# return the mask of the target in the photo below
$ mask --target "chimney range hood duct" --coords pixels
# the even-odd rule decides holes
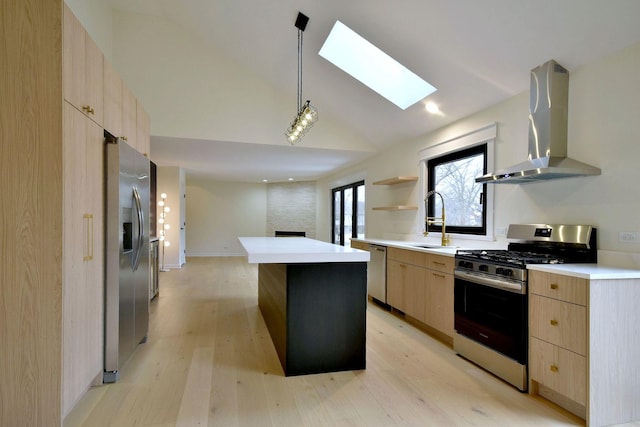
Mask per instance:
[[[567,115],[569,74],[567,70],[551,59],[544,64],[532,70],[531,75],[528,156],[528,160],[506,169],[479,177],[474,180],[478,183],[511,183],[518,184],[555,179],[594,175],[601,175],[601,169],[566,157],[567,153]]]

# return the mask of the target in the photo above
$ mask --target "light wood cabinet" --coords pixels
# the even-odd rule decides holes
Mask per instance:
[[[124,135],[123,130],[122,102],[123,98],[123,83],[121,78],[109,62],[105,58],[104,63],[104,129],[108,131],[112,136],[120,137]]]
[[[369,251],[369,243],[357,241],[352,240],[350,244],[351,247],[357,249],[368,251]]]
[[[3,247],[9,248],[0,261],[5,281],[0,288],[0,297],[4,311],[2,326],[4,351],[0,360],[0,368],[3,373],[0,397],[0,425],[37,425],[60,426],[68,411],[95,380],[101,380],[103,349],[103,178],[104,64],[102,54],[64,3],[55,1],[37,2],[8,0],[3,3],[0,21],[7,47],[0,62],[0,82],[11,89],[0,95],[0,133],[4,155],[0,159],[4,186],[0,217],[8,232],[1,235]]]
[[[453,275],[454,259],[450,257],[430,254],[420,251],[399,249],[390,247],[387,253],[387,303],[422,323],[450,338],[453,336],[454,316],[453,308],[454,282]]]
[[[96,378],[100,378],[103,368],[103,289],[104,267],[103,256],[104,250],[103,221],[103,162],[104,156],[103,129],[68,103],[64,101],[63,114],[63,180],[64,184],[63,197],[64,222],[63,227],[63,327],[62,406],[63,414],[68,413]]]
[[[436,270],[427,269],[425,276],[426,295],[425,298],[425,323],[449,337],[453,338],[454,322],[454,280],[452,272],[453,268],[448,273]],[[437,257],[446,259],[447,257]]]
[[[420,320],[424,317],[424,264],[425,254],[421,252],[401,249],[392,247],[387,247],[387,303],[391,306],[407,314]]]
[[[148,114],[140,102],[136,100],[136,144],[137,150],[145,156],[150,157],[150,119]]]
[[[586,333],[587,319],[586,306],[574,304],[568,302],[540,296],[535,294],[530,294],[529,308],[531,316],[530,329],[530,335],[573,352],[582,355],[586,355]]]
[[[576,280],[570,277],[547,273],[531,272],[529,280],[530,291],[529,306],[530,362],[529,367],[530,380],[547,388],[565,397],[583,408],[586,403],[586,374],[587,312],[586,304],[587,286],[586,280]],[[583,410],[576,407],[573,411],[584,417]]]
[[[624,423],[640,420],[640,408],[636,402],[640,393],[640,340],[637,333],[637,325],[640,321],[637,303],[640,299],[640,279],[586,279],[538,271],[529,271],[529,361],[530,393],[543,396],[586,420],[589,427]]]
[[[425,322],[425,304],[426,298],[425,275],[426,273],[424,268],[419,266],[408,264],[401,264],[403,274],[401,279],[403,284],[404,312],[408,315],[422,322]]]
[[[104,71],[103,54],[81,24],[65,4],[63,16],[63,86],[64,98],[84,114],[101,126],[103,122],[104,97],[103,92],[103,75]]]
[[[406,265],[398,261],[387,258],[387,277],[387,304],[401,311],[405,311],[404,294],[404,280]]]
[[[389,247],[387,251],[387,255],[388,259],[395,260],[400,262],[417,266],[424,268],[426,260],[426,253],[418,251]]]
[[[3,245],[12,249],[1,262],[7,285],[0,287],[1,299],[5,308],[3,345],[8,350],[0,360],[0,368],[4,374],[0,396],[0,425],[61,425],[65,414],[102,370],[102,223],[102,58],[101,54],[63,2],[29,2],[10,1],[2,4],[10,13],[0,15],[3,30],[9,36],[8,45],[16,47],[6,51],[0,65],[0,78],[5,83],[11,80],[11,89],[0,97],[0,119],[3,145],[11,155],[1,157],[3,177],[8,184],[3,193],[2,221],[17,232],[3,234]]]
[[[549,273],[544,274],[536,273],[531,276],[529,282],[530,292],[536,294],[579,305],[586,306],[587,300],[588,281],[586,279]]]
[[[122,137],[131,147],[137,150],[137,100],[131,91],[123,83],[122,88],[122,135],[114,135]]]
[[[122,138],[129,145],[145,156],[150,157],[150,118],[143,106],[125,84],[109,62],[104,60],[104,127],[111,135]]]
[[[579,404],[584,406],[586,403],[586,357],[572,352],[561,347],[532,337],[530,341],[530,347],[531,357],[529,363],[529,368],[532,379]]]

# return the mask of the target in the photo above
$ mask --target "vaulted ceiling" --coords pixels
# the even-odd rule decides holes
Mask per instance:
[[[256,130],[249,133],[239,125],[217,126],[221,131],[190,132],[207,118],[193,119],[189,129],[167,128],[169,113],[161,111],[167,100],[153,99],[149,108],[152,120],[152,157],[158,164],[182,166],[190,173],[206,174],[222,180],[256,181],[262,178],[279,181],[287,179],[315,179],[399,143],[414,139],[528,89],[530,69],[553,58],[570,71],[640,41],[640,3],[636,0],[449,0],[445,1],[425,0],[368,1],[364,0],[210,0],[112,0],[118,22],[130,16],[170,23],[198,42],[200,53],[243,70],[242,78],[256,80],[271,93],[266,101],[255,101],[261,94],[244,93],[233,99],[219,97],[218,112],[230,105],[246,114],[246,125]],[[438,88],[434,94],[403,111],[328,62],[317,54],[336,19],[341,21]],[[294,22],[299,10],[311,18],[304,33],[303,59],[303,99],[310,99],[319,112],[320,120],[298,146],[290,147],[283,133],[296,112],[297,34]],[[153,98],[152,93],[167,93],[167,87],[154,88],[131,70],[137,64],[124,64],[121,58],[119,65],[132,86],[144,87],[142,98]],[[438,103],[442,113],[433,116],[423,109],[426,99]],[[114,49],[121,48],[125,41],[114,43]],[[264,105],[279,103],[275,110]]]

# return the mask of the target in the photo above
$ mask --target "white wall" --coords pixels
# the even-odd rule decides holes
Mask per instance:
[[[215,181],[210,179],[193,177],[187,177],[187,229],[187,256],[231,256],[244,254],[237,238],[243,236],[266,236],[267,200],[266,184],[259,184]]]
[[[579,223],[595,225],[598,229],[599,248],[604,251],[617,251],[632,254],[640,253],[640,243],[624,243],[619,241],[618,233],[622,231],[640,231],[640,168],[638,164],[640,157],[640,44],[605,59],[571,72],[569,96],[569,133],[568,156],[602,168],[602,176],[547,181],[524,185],[497,185],[495,197],[495,228],[502,228],[511,223],[543,222],[550,223]],[[365,175],[367,179],[366,195],[367,201],[366,233],[368,237],[423,240],[417,231],[421,220],[416,212],[372,212],[370,207],[397,203],[408,204],[422,204],[422,194],[418,194],[418,185],[392,187],[372,186],[370,182],[398,175],[419,175],[418,152],[424,148],[479,128],[492,122],[498,122],[498,136],[496,142],[496,169],[501,169],[523,161],[527,154],[527,122],[529,93],[526,92],[418,139],[398,146],[373,158],[318,182],[319,216],[330,217],[330,200],[327,195],[332,187],[350,176]],[[318,235],[330,235],[330,223],[318,221]],[[479,245],[488,246],[485,242],[454,240],[452,244]],[[504,236],[496,236],[496,242],[487,242],[492,245],[507,245]]]

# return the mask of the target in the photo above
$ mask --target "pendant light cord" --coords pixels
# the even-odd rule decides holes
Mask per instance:
[[[298,29],[298,91],[297,108],[298,113],[302,106],[302,54],[303,34],[302,30]]]

